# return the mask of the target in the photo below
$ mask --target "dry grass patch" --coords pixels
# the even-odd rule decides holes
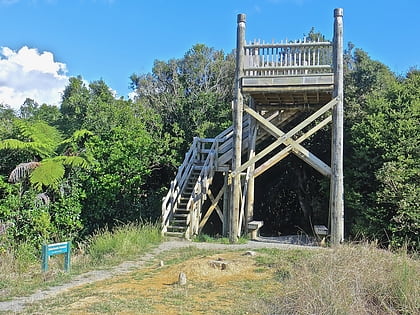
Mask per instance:
[[[258,310],[263,310],[263,314],[350,314],[420,314],[420,265],[418,260],[411,259],[405,254],[395,254],[369,246],[357,246],[351,245],[325,251],[319,251],[309,259],[303,261],[292,269],[289,276],[284,283],[289,289],[276,296],[273,300],[256,302]]]

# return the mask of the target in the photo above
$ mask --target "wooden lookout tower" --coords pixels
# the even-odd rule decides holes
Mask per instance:
[[[162,231],[165,235],[190,238],[201,231],[211,215],[215,212],[222,224],[222,233],[228,236],[233,243],[244,233],[258,229],[264,223],[253,220],[254,194],[255,178],[263,173],[292,153],[311,166],[323,175],[330,178],[330,200],[331,240],[333,244],[342,243],[344,236],[343,137],[343,9],[334,9],[334,37],[332,42],[303,40],[276,43],[246,42],[245,37],[246,16],[240,13],[237,18],[236,72],[233,108],[233,125],[213,139],[195,138],[162,204]],[[331,165],[328,165],[305,148],[301,143],[308,138],[332,121]],[[213,180],[217,174],[224,179],[223,184],[216,187]],[[244,96],[248,96],[249,102],[244,103]],[[302,115],[310,109],[311,115]],[[290,127],[290,122],[296,122],[295,126]],[[282,130],[287,124],[289,130]]]

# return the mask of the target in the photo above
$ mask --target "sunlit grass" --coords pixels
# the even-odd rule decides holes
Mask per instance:
[[[156,226],[151,224],[145,224],[141,225],[129,224],[117,228],[112,231],[105,230],[99,231],[83,243],[73,244],[71,260],[71,272],[67,273],[63,271],[63,255],[52,256],[49,263],[49,269],[46,273],[41,271],[41,264],[40,253],[36,253],[35,249],[23,244],[14,249],[10,249],[0,253],[0,300],[6,300],[16,296],[21,296],[29,294],[40,288],[44,288],[70,280],[72,276],[93,270],[114,266],[124,261],[133,259],[146,252],[162,241],[160,229]]]
[[[272,255],[260,260],[259,265],[276,269],[275,278],[288,288],[264,303],[257,303],[259,311],[264,310],[263,314],[406,314],[420,314],[420,264],[418,260],[410,258],[406,253],[394,253],[378,249],[370,245],[346,245],[331,250],[317,251],[293,261]]]

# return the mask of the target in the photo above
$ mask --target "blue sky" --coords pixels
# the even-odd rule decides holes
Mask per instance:
[[[248,40],[258,39],[267,40],[298,39],[313,26],[328,37],[332,37],[333,9],[341,6],[344,10],[344,43],[349,41],[368,52],[371,57],[385,63],[396,73],[403,74],[412,66],[420,66],[419,21],[420,1],[416,0],[216,0],[209,1],[191,0],[156,0],[152,1],[140,0],[0,0],[0,103],[11,105],[16,108],[21,100],[27,97],[35,98],[36,101],[58,104],[59,96],[69,77],[80,75],[87,81],[102,79],[121,96],[127,97],[130,74],[150,72],[155,59],[164,60],[182,57],[187,50],[197,43],[203,43],[209,46],[229,52],[235,47],[236,15],[244,12],[247,16],[246,36]]]

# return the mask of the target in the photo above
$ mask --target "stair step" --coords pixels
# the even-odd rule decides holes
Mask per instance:
[[[168,226],[167,229],[167,231],[172,232],[185,232],[187,230],[187,226]]]
[[[180,226],[184,226],[187,225],[187,220],[185,219],[174,219],[170,221],[170,225]]]
[[[188,215],[190,211],[186,210],[188,209],[177,208],[175,212],[174,216],[177,214]]]
[[[170,237],[184,238],[185,236],[185,232],[171,232],[167,231],[166,233],[165,231],[165,236]]]
[[[175,213],[174,216],[174,218],[188,218],[188,214],[186,213]]]
[[[169,229],[174,230],[185,230],[186,228],[186,226],[170,225],[168,227],[168,231]]]

